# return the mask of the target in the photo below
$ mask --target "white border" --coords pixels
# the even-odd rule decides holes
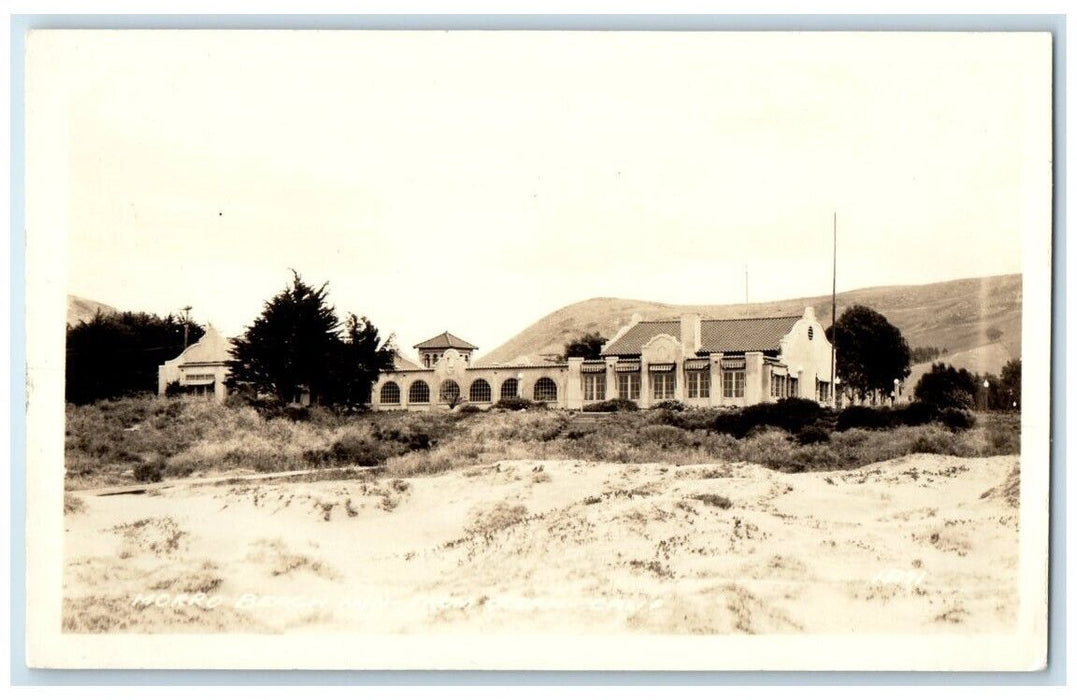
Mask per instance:
[[[1051,292],[1051,133],[1041,128],[1027,133],[1029,151],[1046,155],[1041,168],[1032,168],[1025,225],[1023,362],[1024,374],[1021,531],[1022,601],[1016,635],[886,635],[726,637],[670,636],[630,637],[586,637],[562,635],[452,636],[287,635],[270,637],[245,635],[67,635],[60,633],[63,460],[63,335],[66,287],[66,123],[68,87],[39,77],[48,74],[49,55],[37,52],[31,39],[26,62],[40,73],[27,79],[26,102],[27,333],[28,383],[27,428],[27,660],[31,667],[108,668],[290,668],[650,670],[1031,670],[1043,667],[1046,656],[1047,524]],[[1025,87],[1034,95],[1047,97],[1040,125],[1050,122],[1050,74],[1045,70],[1042,81]],[[1052,59],[1049,39],[1042,46],[1046,65]]]

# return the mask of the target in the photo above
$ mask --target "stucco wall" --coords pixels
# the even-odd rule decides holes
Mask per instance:
[[[801,398],[815,399],[815,380],[831,383],[831,345],[825,336],[825,330],[814,314],[810,306],[806,311],[804,317],[796,322],[788,335],[782,340],[780,358],[787,366],[791,377],[799,377],[798,394]]]

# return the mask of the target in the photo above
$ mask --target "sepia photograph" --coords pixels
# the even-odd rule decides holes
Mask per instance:
[[[1035,670],[1046,664],[1052,215],[1052,34],[1041,32],[286,31],[39,30],[26,37],[27,641],[29,665],[53,668],[201,668]]]

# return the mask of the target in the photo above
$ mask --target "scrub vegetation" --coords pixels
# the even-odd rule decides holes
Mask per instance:
[[[966,457],[984,457],[1020,453],[1020,414],[1009,412],[970,412],[932,408],[916,403],[899,408],[851,407],[836,413],[804,400],[787,400],[735,410],[673,407],[585,414],[555,410],[518,410],[346,413],[315,407],[291,414],[261,413],[251,406],[188,398],[134,397],[66,407],[66,483],[69,490],[236,472],[256,473],[363,466],[382,467],[388,476],[405,477],[435,474],[463,467],[512,459],[575,459],[628,463],[661,463],[673,465],[716,462],[752,462],[785,472],[848,469],[913,453],[930,453]]]

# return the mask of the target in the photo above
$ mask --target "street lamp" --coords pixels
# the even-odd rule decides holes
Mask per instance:
[[[894,388],[892,395],[894,397],[894,401],[896,404],[896,400],[900,395],[900,381],[897,377],[893,380]]]
[[[984,401],[983,410],[988,410],[989,388],[989,380],[985,378],[983,383],[984,391]]]

